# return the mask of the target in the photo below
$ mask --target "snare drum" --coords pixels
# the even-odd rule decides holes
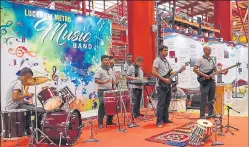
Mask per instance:
[[[75,109],[68,112],[66,111],[51,112],[44,114],[42,121],[42,130],[55,144],[59,145],[60,139],[60,132],[61,134],[61,144],[64,145],[74,145],[80,137],[82,125],[81,115],[79,111]]]
[[[38,95],[38,98],[41,103],[42,104],[44,109],[48,111],[52,111],[60,107],[63,103],[62,99],[59,96],[59,94],[55,87],[44,88]]]
[[[22,109],[14,109],[12,110],[3,111],[1,112],[2,124],[2,137],[5,138],[11,138],[27,136],[31,134],[31,129],[30,131],[31,123],[31,112],[30,110]]]
[[[211,133],[212,123],[210,121],[203,119],[199,119],[197,122],[197,123],[190,135],[189,139],[189,143],[190,145],[199,146],[204,144],[203,141],[208,141],[205,139],[211,135]]]

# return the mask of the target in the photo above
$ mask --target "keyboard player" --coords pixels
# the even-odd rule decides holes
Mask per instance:
[[[136,118],[140,116],[144,116],[144,115],[140,113],[140,105],[142,94],[142,86],[139,86],[130,84],[129,87],[132,88],[132,96],[133,110],[134,118]],[[137,57],[134,64],[131,66],[129,68],[127,72],[127,79],[130,80],[136,80],[143,79],[143,72],[141,68],[141,66],[143,63],[143,58],[141,57]]]

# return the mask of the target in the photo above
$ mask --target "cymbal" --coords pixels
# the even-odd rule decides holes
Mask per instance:
[[[22,82],[23,85],[31,86],[32,85],[38,85],[44,83],[48,81],[48,79],[49,78],[40,76],[38,77],[34,77],[26,81]]]

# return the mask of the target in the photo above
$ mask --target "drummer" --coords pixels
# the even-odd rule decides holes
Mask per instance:
[[[28,90],[29,87],[22,84],[22,82],[24,82],[32,78],[33,77],[33,73],[31,69],[26,67],[25,67],[21,70],[20,75],[20,77],[16,80],[12,82],[7,92],[7,99],[6,97],[7,103],[6,110],[17,109],[28,109],[32,111],[33,112],[35,112],[35,107],[34,105],[29,103],[30,99],[32,99],[34,95],[33,93],[29,93]],[[38,116],[38,118],[41,118],[43,113],[45,112],[43,108],[37,108]],[[37,119],[40,120],[42,119]]]

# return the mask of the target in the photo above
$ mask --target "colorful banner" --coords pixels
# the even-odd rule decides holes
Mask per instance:
[[[76,96],[76,100],[71,103],[71,107],[79,109],[81,111],[86,111],[96,109],[98,108],[98,98],[95,84],[93,78],[96,70],[100,64],[100,57],[104,54],[108,54],[111,46],[112,24],[111,20],[89,16],[85,16],[74,13],[63,12],[37,7],[1,1],[1,86],[1,99],[2,109],[4,109],[6,105],[6,94],[9,88],[10,83],[17,79],[21,69],[24,67],[30,67],[33,71],[35,76],[44,76],[49,78],[48,82],[41,84],[37,86],[37,96],[43,86],[55,87],[59,91],[68,85],[69,90]],[[34,93],[34,86],[30,86],[30,92]]]

